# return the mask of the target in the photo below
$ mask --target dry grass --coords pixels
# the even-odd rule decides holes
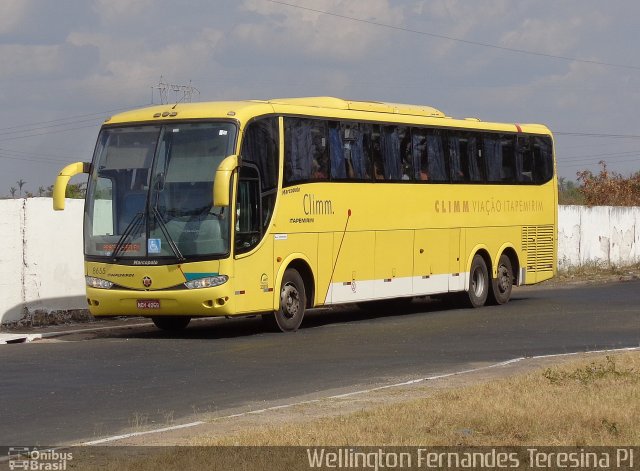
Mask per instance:
[[[374,408],[342,416],[276,426],[264,426],[222,437],[202,436],[193,438],[192,447],[157,449],[115,448],[113,453],[88,449],[89,463],[83,459],[83,468],[104,471],[118,470],[199,469],[299,469],[306,455],[302,448],[275,448],[256,450],[254,446],[421,446],[454,445],[470,446],[559,445],[580,446],[640,444],[640,351],[611,356],[602,355],[578,362],[567,363],[526,374],[441,392],[418,400]]]
[[[609,445],[640,443],[640,353],[634,352],[622,355],[600,357],[596,360],[552,368],[525,375],[444,392],[434,396],[401,404],[384,406],[340,417],[323,419],[307,423],[259,429],[231,436],[199,438],[194,444],[203,445],[424,445]]]
[[[578,267],[572,267],[558,271],[557,277],[551,281],[555,284],[560,284],[568,282],[582,281],[589,282],[623,281],[636,280],[640,278],[640,264],[627,265],[623,266],[608,266],[604,263],[590,262]]]

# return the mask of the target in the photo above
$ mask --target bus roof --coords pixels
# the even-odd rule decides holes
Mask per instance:
[[[281,114],[305,115],[339,119],[349,119],[398,122],[405,122],[409,124],[425,124],[437,126],[515,132],[513,131],[547,134],[552,134],[545,125],[533,124],[499,123],[485,122],[475,118],[454,119],[435,108],[428,106],[369,101],[354,101],[331,97],[301,97],[264,100],[226,101],[186,103],[158,105],[129,111],[118,114],[106,120],[104,124],[117,124],[151,122],[160,120],[222,118],[228,118],[238,120],[243,123],[256,116],[276,113]]]

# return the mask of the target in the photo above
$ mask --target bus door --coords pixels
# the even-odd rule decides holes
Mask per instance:
[[[270,218],[268,198],[261,192],[261,182],[257,167],[250,164],[244,164],[240,167],[235,206],[234,241],[234,288],[235,310],[239,313],[269,311],[273,309],[274,283],[274,255],[273,238],[264,234],[269,221],[264,218]]]

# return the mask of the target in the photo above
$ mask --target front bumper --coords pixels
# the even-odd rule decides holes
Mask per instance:
[[[203,316],[224,316],[233,314],[233,297],[227,284],[218,287],[197,289],[144,291],[135,290],[111,289],[100,289],[87,287],[86,292],[89,309],[93,316],[144,316],[148,317],[170,315]],[[158,301],[159,305],[153,301]]]

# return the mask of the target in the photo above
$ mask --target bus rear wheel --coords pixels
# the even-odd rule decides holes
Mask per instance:
[[[504,304],[508,302],[510,298],[512,290],[514,279],[512,264],[510,259],[507,255],[502,254],[499,259],[497,269],[497,274],[496,278],[492,280],[492,286],[491,301],[495,304]]]
[[[481,255],[476,254],[473,259],[470,272],[470,277],[468,295],[468,301],[471,307],[477,308],[482,306],[486,303],[488,295],[489,295],[490,283],[487,266],[484,259]]]
[[[285,270],[281,284],[279,309],[274,312],[274,318],[279,329],[284,332],[290,332],[298,329],[303,319],[307,302],[304,282],[298,271],[292,268]]]
[[[181,330],[187,327],[190,322],[191,317],[185,316],[161,316],[157,317],[152,317],[152,320],[156,327],[162,330],[169,331],[176,331]]]

